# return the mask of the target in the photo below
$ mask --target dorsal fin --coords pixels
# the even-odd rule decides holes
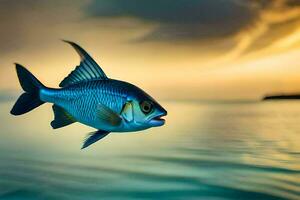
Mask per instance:
[[[94,80],[96,79],[101,80],[107,80],[108,78],[101,68],[85,50],[75,43],[73,42],[63,40],[63,41],[68,43],[76,50],[79,55],[81,59],[80,65],[75,68],[60,84],[59,86],[62,87],[68,86],[77,83],[85,81]]]

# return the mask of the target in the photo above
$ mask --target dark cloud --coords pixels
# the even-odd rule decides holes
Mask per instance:
[[[258,6],[262,8],[265,8],[270,7],[275,5],[291,7],[298,6],[300,6],[300,1],[298,0],[246,0],[250,3],[256,4]]]
[[[300,1],[298,0],[287,0],[286,4],[289,6],[293,6],[291,7],[296,6],[300,6]]]
[[[106,1],[93,1],[88,7],[87,12],[93,17],[134,17],[142,20],[159,24],[159,27],[144,37],[145,40],[163,40],[205,38],[212,38],[228,36],[238,31],[248,25],[255,19],[256,11],[248,1],[224,0],[151,0],[153,1],[145,0],[114,0]]]

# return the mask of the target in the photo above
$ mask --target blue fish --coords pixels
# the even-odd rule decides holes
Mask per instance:
[[[86,125],[97,129],[97,131],[90,133],[83,144],[82,149],[87,147],[103,138],[112,132],[126,132],[139,131],[164,125],[165,120],[160,117],[167,116],[167,111],[153,98],[141,89],[134,85],[127,82],[108,78],[102,69],[86,51],[74,42],[67,41],[77,52],[81,59],[80,63],[60,84],[60,89],[46,87],[32,74],[24,67],[16,63],[16,69],[20,84],[24,91],[11,110],[11,114],[16,115],[22,115],[47,102],[53,104],[54,119],[50,125],[55,129],[70,125],[75,122],[79,122]]]

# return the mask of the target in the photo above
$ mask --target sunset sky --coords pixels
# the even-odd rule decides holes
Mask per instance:
[[[47,86],[57,87],[59,83],[79,62],[79,58],[74,50],[68,45],[62,42],[61,39],[71,40],[82,46],[98,63],[110,78],[120,79],[136,84],[147,91],[158,99],[169,99],[194,100],[198,99],[213,100],[258,99],[265,94],[281,92],[300,92],[300,0],[150,0],[101,0],[77,1],[65,0],[61,1],[7,0],[0,0],[0,7],[0,56],[0,94],[4,96],[20,89],[13,63],[17,62],[25,66]]]

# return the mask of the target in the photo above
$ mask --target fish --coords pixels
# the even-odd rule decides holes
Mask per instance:
[[[9,113],[16,116],[24,114],[46,103],[53,103],[52,107],[54,115],[54,120],[50,123],[53,129],[61,128],[72,124],[78,122],[96,129],[96,131],[89,133],[83,143],[82,150],[107,136],[109,134],[115,132],[119,133],[141,131],[150,128],[164,126],[165,120],[163,117],[167,115],[167,111],[152,97],[140,88],[130,83],[120,80],[112,79],[107,76],[102,69],[96,62],[84,49],[74,42],[63,40],[74,48],[80,57],[80,62],[70,74],[60,82],[59,88],[51,88],[44,85],[29,71],[21,64],[15,63],[17,75],[21,86],[24,91],[17,100]]]

